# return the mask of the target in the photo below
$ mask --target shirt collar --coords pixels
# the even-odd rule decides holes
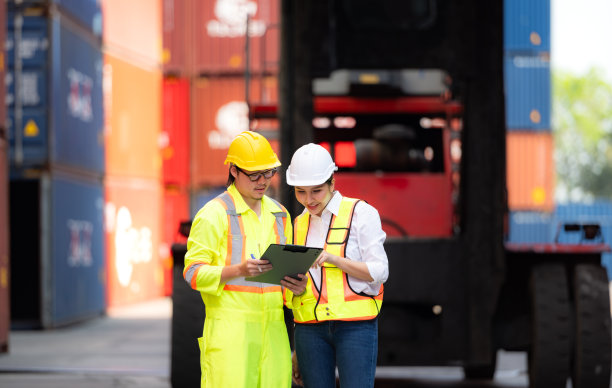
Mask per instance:
[[[236,208],[236,213],[242,214],[252,209],[247,205],[242,196],[233,183],[226,189],[231,195],[234,201]],[[265,195],[262,197],[261,210],[262,214],[269,212],[271,213],[276,208],[271,205],[272,201]]]

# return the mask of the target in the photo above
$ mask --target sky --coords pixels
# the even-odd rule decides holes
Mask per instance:
[[[610,42],[612,38],[612,0],[551,0],[551,62],[553,70],[557,69],[568,70],[578,75],[586,73],[590,67],[597,66],[604,69],[607,80],[612,81],[612,46]]]

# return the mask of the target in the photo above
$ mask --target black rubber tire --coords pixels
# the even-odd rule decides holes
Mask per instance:
[[[606,270],[600,266],[592,264],[582,264],[575,267],[573,281],[575,325],[575,338],[572,374],[572,387],[577,388],[608,388],[610,383],[611,359],[611,333],[609,287]]]
[[[530,388],[565,388],[569,374],[570,364],[571,330],[569,293],[565,268],[562,264],[548,263],[534,266],[531,273],[530,283],[531,293],[531,344],[528,357],[529,379]]]
[[[465,365],[463,368],[464,378],[468,380],[474,380],[478,379],[483,380],[490,380],[494,378],[496,368],[497,358],[497,350],[492,351],[490,363],[485,365]]]

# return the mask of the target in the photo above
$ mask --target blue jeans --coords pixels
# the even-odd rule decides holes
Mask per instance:
[[[365,387],[370,388],[374,386],[378,342],[377,319],[363,321],[329,321],[313,324],[295,324],[295,346],[300,370],[305,388],[336,388],[335,370],[337,365],[341,387],[354,388]]]

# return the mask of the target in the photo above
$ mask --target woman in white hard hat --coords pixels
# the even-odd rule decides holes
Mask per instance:
[[[294,380],[306,387],[331,388],[336,386],[335,370],[337,366],[341,387],[374,387],[378,343],[377,318],[382,305],[383,285],[388,276],[388,261],[383,245],[386,235],[382,228],[378,211],[366,202],[351,198],[344,197],[335,189],[334,172],[337,168],[327,150],[321,146],[310,143],[299,148],[294,154],[286,173],[287,184],[295,187],[296,198],[306,208],[294,221],[294,243],[314,247],[323,247],[324,251],[315,262],[308,274],[308,285],[302,295],[294,295],[292,301],[295,326],[295,342],[298,367],[294,356]]]

